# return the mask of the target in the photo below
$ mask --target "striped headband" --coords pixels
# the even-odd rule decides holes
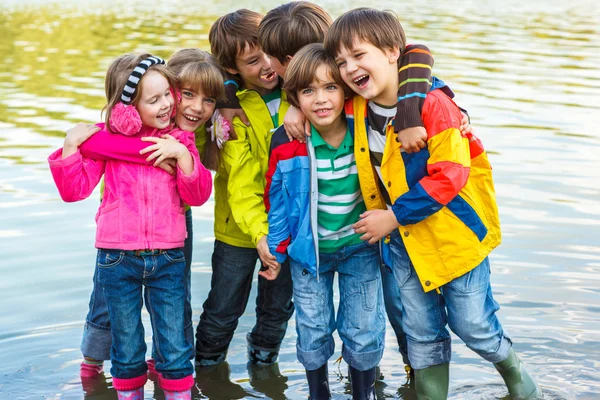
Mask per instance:
[[[162,58],[154,56],[149,56],[149,57],[140,62],[134,69],[129,77],[127,82],[123,90],[121,97],[121,102],[126,105],[130,105],[134,96],[136,90],[139,82],[146,71],[153,65],[161,64],[165,65],[165,61]]]

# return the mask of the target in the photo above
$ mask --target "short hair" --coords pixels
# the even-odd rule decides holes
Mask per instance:
[[[404,31],[397,17],[393,12],[388,10],[382,11],[365,7],[361,7],[346,12],[336,19],[328,31],[325,40],[325,47],[332,56],[336,57],[339,51],[342,46],[350,50],[353,49],[354,40],[357,39],[370,43],[382,51],[398,46],[401,54],[403,54],[406,44],[406,39]]]
[[[225,100],[224,79],[224,72],[214,57],[208,52],[195,48],[189,48],[176,51],[169,59],[167,65],[168,69],[177,75],[180,89],[186,87],[195,91],[202,91],[206,96],[214,98],[220,101]]]
[[[135,67],[142,61],[151,56],[147,53],[139,55],[129,53],[124,55],[120,56],[112,62],[107,71],[105,79],[105,91],[107,102],[102,111],[105,115],[105,127],[110,132],[110,123],[111,113],[115,105],[121,102],[121,95],[128,80]],[[161,74],[167,81],[170,88],[177,88],[177,77],[171,72],[170,72],[164,64],[153,64],[147,70],[145,74],[141,77],[140,83],[149,71],[155,71]],[[142,90],[139,84],[130,104],[136,107]]]
[[[307,1],[294,1],[276,7],[267,13],[260,24],[258,32],[259,42],[264,52],[270,56],[277,58],[283,65],[286,61],[286,56],[293,56],[303,47],[311,43],[323,43],[327,31],[333,22],[330,15],[318,5]]]
[[[352,93],[343,81],[340,74],[339,69],[334,59],[325,49],[322,43],[314,43],[305,46],[293,57],[286,71],[283,87],[287,94],[288,102],[295,107],[300,108],[297,93],[297,92],[310,86],[314,80],[318,68],[322,65],[328,66],[330,78],[342,87],[346,98]]]
[[[241,9],[234,12],[226,14],[215,21],[211,27],[209,33],[209,40],[211,48],[211,52],[216,58],[223,68],[237,69],[236,62],[236,58],[245,48],[247,44],[251,49],[259,45],[258,38],[258,27],[264,15],[245,9]]]

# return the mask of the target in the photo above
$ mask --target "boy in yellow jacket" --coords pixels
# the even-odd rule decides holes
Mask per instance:
[[[404,49],[405,36],[397,17],[391,13],[367,8],[358,8],[344,14],[334,22],[325,39],[325,47],[335,57],[343,80],[358,95],[346,110],[348,123],[354,126],[356,160],[361,188],[368,210],[354,226],[355,232],[363,235],[362,239],[373,243],[388,236],[392,268],[400,290],[399,301],[404,309],[403,326],[408,339],[409,360],[416,373],[416,388],[419,399],[445,399],[448,394],[450,351],[450,338],[446,324],[474,351],[495,365],[505,381],[512,397],[516,399],[541,399],[541,392],[512,349],[512,342],[495,315],[499,307],[492,296],[488,255],[501,241],[498,215],[490,165],[481,143],[472,134],[462,134],[460,130],[461,112],[447,95],[438,89],[428,92],[422,108],[422,116],[427,135],[427,148],[408,155],[393,131],[398,82],[397,67]]]
[[[241,83],[236,95],[250,123],[249,127],[236,117],[233,121],[236,136],[225,143],[220,154],[220,162],[214,182],[215,191],[215,219],[214,223],[215,241],[212,263],[211,287],[196,333],[196,364],[202,366],[217,364],[224,360],[240,316],[244,313],[249,297],[254,272],[259,256],[267,260],[275,259],[270,253],[265,239],[268,232],[267,215],[263,201],[270,142],[273,130],[283,122],[283,117],[289,106],[280,88],[278,75],[272,68],[269,59],[259,46],[257,34],[263,15],[242,9],[222,16],[214,23],[209,32],[211,51],[223,67]],[[280,345],[286,331],[288,321],[293,312],[292,285],[289,268],[286,264],[277,280],[269,281],[259,275],[256,305],[257,322],[247,337],[249,362],[270,364],[277,360]]]

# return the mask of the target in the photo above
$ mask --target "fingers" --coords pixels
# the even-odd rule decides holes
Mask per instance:
[[[161,162],[165,160],[166,158],[165,154],[161,154],[159,158],[155,161],[153,165],[154,167],[158,166]]]
[[[157,143],[162,140],[160,139],[162,138],[155,137],[142,137],[141,140],[147,142],[152,142]]]
[[[288,139],[290,142],[293,141],[294,137],[287,131],[289,130],[285,130],[286,136],[287,134]]]
[[[165,134],[161,136],[163,139],[167,139],[178,140],[169,134]]]
[[[250,126],[250,122],[244,111],[241,109],[240,108],[241,113],[239,115],[240,120],[247,126]]]
[[[149,162],[153,161],[153,160],[162,155],[162,153],[159,148],[158,150],[155,151],[146,158],[146,161]]]
[[[142,155],[159,149],[159,146],[157,145],[151,145],[141,150],[140,151],[139,153]],[[142,139],[143,141],[143,138]]]

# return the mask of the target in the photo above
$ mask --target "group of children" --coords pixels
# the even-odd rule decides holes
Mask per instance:
[[[383,354],[386,311],[406,364],[414,369],[418,399],[446,399],[449,385],[450,339],[446,324],[472,349],[496,366],[514,399],[541,399],[541,391],[512,350],[512,342],[494,314],[499,309],[491,293],[488,256],[501,239],[490,165],[480,140],[473,136],[447,85],[430,75],[433,60],[426,46],[407,45],[402,27],[393,13],[366,8],[351,9],[334,22],[322,8],[312,3],[301,1],[284,4],[263,15],[244,9],[220,17],[209,30],[211,55],[198,49],[179,50],[166,63],[150,54],[121,56],[110,65],[106,78],[106,122],[94,125],[80,124],[68,131],[63,147],[48,158],[52,174],[64,201],[86,199],[104,175],[101,204],[96,217],[98,250],[93,289],[82,345],[81,378],[100,375],[103,360],[110,359],[114,386],[120,399],[141,399],[147,378],[157,379],[167,399],[190,399],[193,382],[192,358],[200,368],[224,362],[236,326],[247,305],[256,264],[260,260],[255,327],[247,334],[248,359],[253,364],[276,363],[289,318],[296,311],[297,355],[306,370],[310,399],[330,399],[327,364],[335,349],[332,333],[337,329],[343,344],[342,355],[349,366],[353,399],[375,399],[376,368]],[[191,206],[201,206],[211,194],[212,177],[206,166],[214,171],[215,231],[211,285],[196,331],[194,352],[190,275],[192,232]],[[147,361],[140,307],[145,303],[152,321],[152,358]],[[334,272],[338,273],[340,306],[335,316],[333,290]],[[217,101],[232,127],[215,109]]]

